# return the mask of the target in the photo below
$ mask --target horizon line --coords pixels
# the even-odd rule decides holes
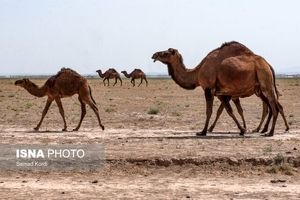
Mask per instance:
[[[24,77],[37,78],[41,78],[50,77],[54,75],[52,74],[24,74],[6,75],[1,75],[0,73],[0,78],[20,78]],[[145,74],[149,77],[156,78],[163,78],[170,77],[170,75],[165,73],[151,73],[149,74]],[[298,73],[275,73],[275,76],[278,77],[290,77],[288,76],[295,77],[300,77],[300,73],[296,72]],[[82,76],[86,77],[95,78],[99,76],[96,74],[81,74]]]

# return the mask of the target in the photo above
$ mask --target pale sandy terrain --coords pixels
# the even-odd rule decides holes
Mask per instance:
[[[34,132],[33,128],[38,121],[45,102],[45,98],[35,98],[22,89],[13,85],[14,80],[0,80],[0,116],[1,144],[90,144],[99,143],[105,146],[106,165],[97,171],[62,171],[40,172],[28,171],[24,172],[9,170],[0,172],[0,191],[1,199],[36,199],[40,197],[47,199],[180,199],[186,198],[195,199],[300,199],[300,101],[300,80],[294,79],[290,80],[282,79],[277,80],[279,89],[283,95],[279,99],[284,107],[291,130],[285,134],[283,120],[279,116],[274,137],[266,138],[257,133],[249,133],[259,123],[261,112],[261,102],[256,96],[241,100],[249,131],[245,137],[240,137],[233,121],[227,115],[223,113],[214,133],[209,133],[207,137],[196,137],[195,132],[202,129],[205,118],[205,102],[202,90],[187,91],[178,87],[172,80],[149,80],[149,87],[131,88],[127,79],[122,87],[104,87],[99,80],[89,80],[93,91],[93,95],[99,107],[101,119],[107,130],[101,131],[97,124],[96,118],[90,109],[87,110],[87,115],[79,132],[61,132],[63,124],[56,105],[53,104],[41,127],[40,132]],[[80,115],[80,106],[76,96],[63,100],[69,131],[77,125]],[[158,109],[159,113],[154,116],[147,113],[152,107]],[[274,164],[278,158],[282,159],[281,164]],[[45,80],[37,80],[37,84],[42,84]],[[220,103],[216,99],[215,110]]]

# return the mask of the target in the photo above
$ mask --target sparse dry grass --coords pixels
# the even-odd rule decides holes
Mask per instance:
[[[146,127],[161,128],[166,128],[175,126],[190,130],[201,130],[203,126],[205,118],[205,101],[203,92],[201,88],[191,91],[185,90],[176,85],[172,79],[149,79],[149,87],[131,87],[129,80],[124,80],[124,87],[104,87],[99,79],[90,79],[89,82],[92,88],[92,92],[100,111],[100,116],[106,127],[116,128],[120,126],[120,122],[126,123],[128,127],[142,128]],[[13,84],[15,80],[6,80],[0,80],[0,112],[6,114],[5,117],[0,119],[0,124],[16,125],[30,127],[35,126],[40,117],[46,101],[46,97],[42,98],[34,97],[22,88],[17,87]],[[277,79],[278,87],[283,96],[279,98],[284,108],[288,121],[291,126],[291,130],[294,128],[299,128],[300,104],[294,99],[298,99],[300,95],[300,87],[296,85],[300,80],[288,79]],[[241,100],[247,124],[250,129],[254,128],[258,123],[260,119],[262,109],[261,102],[255,95]],[[80,116],[80,105],[76,96],[62,99],[66,117],[72,119],[66,122],[71,126],[75,126],[79,120]],[[48,126],[60,127],[61,119],[56,105],[53,103],[45,120],[44,124]],[[219,121],[216,126],[216,130],[237,129],[233,121],[224,111]],[[87,106],[87,113],[83,126],[97,126],[96,119],[91,109]],[[148,113],[159,114],[164,117],[164,120],[154,118],[150,121],[146,114]],[[282,120],[279,116],[276,129],[284,129],[284,125]],[[216,99],[214,103],[214,113],[211,120],[215,117],[216,110],[221,103]],[[33,81],[40,86],[46,81],[37,79]],[[136,114],[145,120],[141,121],[136,121]]]

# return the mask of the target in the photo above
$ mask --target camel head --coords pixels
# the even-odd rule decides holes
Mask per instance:
[[[182,62],[182,57],[178,51],[177,49],[169,48],[168,50],[164,51],[157,52],[153,54],[152,58],[154,62],[158,60],[159,61],[165,64],[168,64],[173,63],[178,61]]]
[[[105,75],[103,74],[101,70],[98,70],[96,71],[101,78],[104,78]]]
[[[127,71],[121,71],[122,74],[127,74]]]
[[[15,81],[15,85],[18,86],[25,88],[26,87],[32,84],[32,83],[29,79],[25,78],[20,80]]]

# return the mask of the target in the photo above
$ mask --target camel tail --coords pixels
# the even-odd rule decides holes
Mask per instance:
[[[272,72],[273,79],[273,83],[275,90],[277,99],[280,97],[278,96],[282,96],[281,95],[278,90],[276,85],[276,81],[275,72],[272,66],[268,63],[269,66]]]
[[[92,95],[92,91],[90,86],[89,85],[89,90],[91,98],[94,104],[96,105],[96,103]]]

